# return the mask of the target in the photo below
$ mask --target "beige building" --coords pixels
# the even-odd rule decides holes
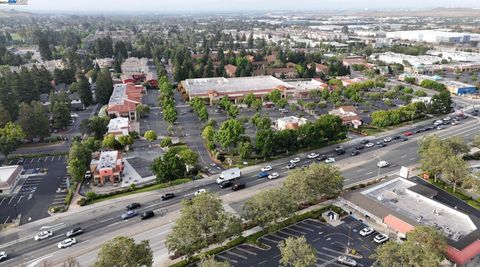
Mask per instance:
[[[14,165],[12,166],[8,166],[0,167],[0,195],[10,195],[15,187],[23,170],[23,167],[19,165]]]

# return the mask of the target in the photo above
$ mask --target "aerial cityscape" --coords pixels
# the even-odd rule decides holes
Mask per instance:
[[[356,266],[363,267],[479,267],[480,261],[480,0],[441,1],[311,0],[288,1],[212,0],[149,1],[116,0],[89,1],[0,0],[0,267],[183,267],[238,267],[249,266],[272,267]]]

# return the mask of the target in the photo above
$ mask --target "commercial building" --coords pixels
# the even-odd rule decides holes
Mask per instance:
[[[90,170],[93,176],[94,185],[99,185],[101,186],[108,182],[112,184],[119,183],[122,179],[122,174],[124,167],[124,163],[122,157],[122,153],[118,151],[103,151],[99,152],[92,153],[92,160],[90,164]]]
[[[275,89],[280,90],[284,95],[293,94],[293,88],[288,84],[272,76],[255,76],[251,77],[224,78],[222,77],[209,78],[188,79],[181,82],[180,89],[183,93],[186,99],[190,99],[197,97],[208,100],[211,105],[216,101],[225,96],[232,100],[242,99],[246,94],[251,93],[260,98],[263,97]]]
[[[294,89],[294,97],[297,98],[308,98],[309,96],[309,92],[313,90],[321,90],[328,89],[328,84],[319,79],[302,79],[304,80],[284,81],[288,84]]]
[[[307,121],[308,120],[304,118],[300,118],[293,116],[287,116],[289,117],[285,117],[277,119],[276,124],[276,128],[279,130],[284,130],[288,129],[295,130],[299,128],[300,126],[304,125]]]
[[[434,30],[413,30],[411,31],[403,31],[387,32],[386,35],[387,38],[403,40],[412,41],[431,43],[465,43],[470,41],[472,37],[477,38],[477,34],[464,33],[454,32],[450,32]]]
[[[21,174],[23,170],[23,167],[19,165],[14,165],[12,166],[8,166],[0,167],[0,196],[3,195],[10,195],[15,187]]]
[[[138,120],[136,109],[137,105],[141,104],[143,95],[146,94],[146,90],[144,86],[128,83],[130,84],[115,84],[112,95],[111,95],[107,109],[107,114],[112,117],[125,117],[131,120]]]
[[[405,238],[407,233],[419,225],[424,225],[433,227],[443,234],[447,240],[447,249],[446,254],[449,260],[453,262],[458,266],[480,266],[480,218],[471,214],[466,214],[455,208],[455,203],[449,202],[449,204],[440,201],[446,201],[444,197],[437,196],[440,192],[411,180],[398,177],[369,187],[348,192],[342,195],[340,199],[348,209],[355,210],[363,214],[367,220],[373,220],[387,228],[389,232],[385,233],[392,237]]]
[[[450,81],[445,81],[444,83],[449,91],[453,94],[458,95],[477,94],[478,90],[476,86],[460,82],[454,81],[452,81],[448,80]]]
[[[346,125],[355,123],[361,125],[361,119],[355,107],[353,106],[341,106],[337,109],[336,109],[329,111],[329,114],[338,116],[342,119],[342,123]]]
[[[130,119],[122,117],[118,117],[110,120],[108,126],[108,134],[114,135],[117,140],[119,136],[124,136],[128,135],[131,130],[129,120]]]
[[[152,60],[145,58],[140,58],[132,57],[126,59],[121,65],[122,72],[121,79],[123,83],[133,83],[138,84],[146,82],[153,88],[158,88],[158,77],[156,68],[154,63]]]

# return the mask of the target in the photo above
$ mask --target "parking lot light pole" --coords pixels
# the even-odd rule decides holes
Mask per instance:
[[[355,225],[360,224],[363,222],[359,221],[354,221],[349,224],[349,233],[347,243],[346,254],[349,254],[350,250],[351,231],[352,227],[357,226]]]

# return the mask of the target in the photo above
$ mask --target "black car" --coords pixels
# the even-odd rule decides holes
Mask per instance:
[[[163,200],[167,200],[173,198],[174,198],[175,194],[174,196],[174,193],[167,193],[161,196],[162,201]]]
[[[423,131],[421,129],[417,129],[412,132],[415,134],[417,134]]]
[[[353,150],[351,153],[351,156],[355,156],[360,154],[361,153],[357,150]]]
[[[245,184],[243,183],[237,183],[232,186],[232,190],[235,191],[240,190],[245,188]]]
[[[361,141],[361,144],[365,144],[370,143],[368,142],[370,141],[365,139]]]
[[[379,147],[383,147],[388,146],[386,144],[382,142],[378,142],[376,146]]]
[[[322,162],[327,159],[327,156],[324,154],[323,154],[316,158],[317,161],[321,161]]]
[[[127,210],[131,210],[139,208],[141,206],[140,203],[133,203],[129,204],[126,208]]]
[[[402,141],[406,141],[409,139],[407,137],[403,137],[399,140],[401,141],[404,142]]]
[[[401,138],[399,135],[397,135],[392,138],[393,140],[397,140]]]
[[[223,183],[219,184],[220,188],[226,188],[231,187],[233,186],[233,182],[231,181],[224,181],[226,182],[221,182]]]
[[[78,228],[75,228],[71,230],[66,233],[67,238],[69,238],[75,236],[76,236],[83,233],[83,229],[80,227],[76,227]]]
[[[340,155],[345,153],[345,150],[343,149],[336,149],[337,156],[338,155]]]
[[[364,145],[359,145],[355,147],[356,150],[360,150],[364,149]]]
[[[142,213],[140,217],[141,219],[142,220],[147,219],[153,217],[155,216],[153,215],[155,215],[153,211],[146,211]]]
[[[18,165],[23,165],[25,161],[26,160],[22,157],[18,159],[17,164]]]

